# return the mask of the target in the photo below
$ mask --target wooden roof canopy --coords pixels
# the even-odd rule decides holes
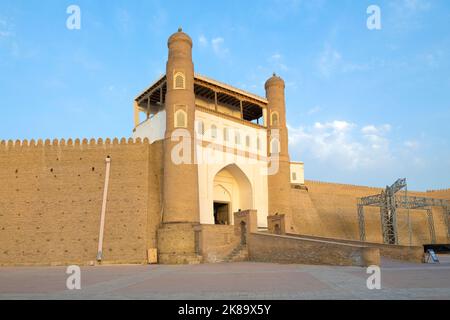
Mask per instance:
[[[158,79],[155,83],[139,95],[135,100],[139,106],[142,110],[146,110],[154,106],[159,106],[165,104],[165,97],[167,90],[167,81],[166,76],[162,76],[162,77]]]
[[[217,102],[228,106],[237,110],[241,109],[242,102],[242,109],[243,119],[249,121],[260,119],[263,115],[263,108],[266,108],[268,103],[266,99],[208,78],[199,75],[195,75],[194,80],[194,89],[195,95],[205,98],[214,102],[217,94]],[[158,107],[165,104],[165,97],[167,90],[167,80],[165,74],[135,99],[142,111],[148,110],[155,106]]]

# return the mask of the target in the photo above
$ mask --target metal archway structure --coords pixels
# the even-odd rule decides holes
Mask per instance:
[[[406,179],[399,179],[393,185],[389,186],[379,194],[358,199],[357,209],[359,226],[360,240],[366,242],[365,219],[364,207],[380,207],[380,212],[381,224],[384,244],[399,244],[398,234],[397,213],[397,209],[404,209],[408,210],[408,227],[410,246],[412,241],[412,231],[411,222],[409,214],[409,210],[425,210],[427,213],[430,236],[433,245],[436,241],[433,213],[432,212],[432,207],[442,207],[444,211],[447,228],[447,237],[450,243],[450,204],[447,200],[422,197],[408,196]],[[403,189],[405,189],[405,195],[397,194]]]

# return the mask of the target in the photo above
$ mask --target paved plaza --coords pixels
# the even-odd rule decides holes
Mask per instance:
[[[365,268],[297,265],[287,265],[252,263],[216,264],[169,266],[158,265],[148,266],[137,266],[136,265],[81,267],[81,290],[68,291],[66,287],[67,276],[65,267],[34,267],[0,268],[0,299],[206,299],[236,299],[240,300],[253,299],[387,299],[450,299],[450,256],[440,255],[441,264],[416,264],[387,260],[383,260],[381,271],[381,280],[382,288],[378,290],[368,290],[366,284],[368,276]]]

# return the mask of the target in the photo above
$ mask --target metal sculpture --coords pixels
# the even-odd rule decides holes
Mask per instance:
[[[412,244],[412,231],[411,220],[409,214],[409,209],[423,210],[427,210],[427,215],[431,242],[434,244],[436,240],[432,207],[442,207],[445,215],[445,221],[447,225],[447,237],[450,242],[450,203],[446,200],[422,197],[408,196],[406,179],[398,179],[393,185],[389,186],[379,194],[361,198],[358,199],[357,207],[359,224],[360,238],[361,241],[366,241],[364,206],[379,207],[380,213],[383,241],[386,244],[399,244],[397,217],[397,209],[404,209],[408,210],[408,221],[409,243]],[[405,189],[405,195],[398,194],[402,189]]]

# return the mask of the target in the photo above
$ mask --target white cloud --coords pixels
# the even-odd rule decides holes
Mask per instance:
[[[361,132],[365,135],[374,135],[383,134],[388,132],[391,130],[391,126],[389,124],[385,124],[385,125],[378,126],[370,125],[364,126],[361,130]]]
[[[133,20],[128,10],[124,9],[118,9],[116,12],[116,17],[118,25],[118,28],[121,33],[126,34],[130,32],[132,28],[133,22]]]
[[[377,128],[375,126],[371,125],[367,126],[366,126],[361,129],[361,132],[364,134],[370,134],[375,133],[377,132]]]
[[[405,9],[416,12],[417,11],[425,11],[431,8],[431,3],[427,0],[403,0],[401,3],[401,4]]]
[[[323,50],[320,54],[317,62],[317,66],[319,71],[321,75],[328,78],[336,71],[342,61],[342,57],[341,53],[334,49],[330,45],[326,44]]]
[[[342,71],[345,72],[359,72],[368,71],[373,68],[372,67],[370,64],[366,63],[361,64],[357,63],[345,63],[342,67]]]
[[[149,27],[153,33],[161,34],[161,33],[165,32],[165,30],[169,20],[169,16],[166,10],[162,8],[158,2],[156,2],[155,4],[154,2],[154,7],[152,16],[148,19]]]
[[[291,149],[295,153],[303,154],[308,153],[309,156],[324,163],[329,163],[343,169],[352,171],[364,169],[373,169],[382,167],[387,165],[393,161],[394,157],[388,136],[390,129],[390,125],[384,125],[380,126],[370,125],[364,127],[360,130],[356,130],[359,126],[351,122],[339,120],[322,123],[317,121],[313,126],[303,127],[289,127]]]
[[[282,58],[281,54],[277,53],[275,55],[274,53],[271,57],[272,60],[280,60]]]
[[[317,58],[317,69],[320,75],[326,78],[330,77],[334,74],[339,72],[341,73],[364,72],[372,70],[375,66],[375,62],[373,61],[361,63],[349,61],[345,59],[343,54],[339,51],[331,46],[330,44],[326,43],[323,49],[319,54]]]
[[[199,42],[200,46],[205,47],[209,46],[208,45],[208,41],[207,39],[204,35],[200,35],[199,40]]]
[[[389,4],[391,8],[392,15],[389,18],[389,22],[385,25],[391,25],[395,28],[402,30],[411,30],[416,29],[422,27],[423,22],[419,18],[421,14],[430,10],[432,6],[431,1],[427,0],[392,0]]]
[[[272,0],[267,2],[266,6],[261,6],[262,14],[272,19],[279,20],[285,19],[286,17],[297,13],[305,2],[309,5],[310,1],[298,0]],[[318,2],[317,0],[314,2]]]
[[[229,53],[229,49],[225,46],[225,39],[221,37],[216,37],[212,39],[209,41],[206,36],[200,34],[199,39],[199,43],[201,47],[205,48],[210,46],[212,49],[215,55],[221,58],[222,58],[226,57]]]
[[[2,18],[0,18],[0,38],[7,38],[13,36],[12,27],[12,25]]]
[[[296,90],[298,87],[298,83],[295,81],[287,81],[286,83],[285,81],[286,88],[293,88],[291,89]]]
[[[217,56],[223,57],[224,56],[228,54],[228,49],[224,47],[225,40],[221,37],[216,37],[211,40],[211,43],[213,50]]]
[[[287,66],[284,62],[283,60],[284,60],[283,56],[279,53],[276,53],[271,56],[270,56],[268,60],[272,65],[272,66],[274,69],[274,71],[288,71],[289,68]]]
[[[409,149],[413,150],[417,150],[420,146],[420,143],[417,141],[413,140],[409,140],[404,142],[404,146],[408,148]]]
[[[320,112],[322,110],[321,107],[317,106],[314,107],[309,110],[308,110],[307,114],[310,115]]]
[[[349,122],[336,120],[332,122],[328,122],[323,124],[319,122],[314,123],[314,128],[322,130],[323,129],[330,129],[334,131],[335,132],[343,132],[347,131],[355,125]]]
[[[212,38],[211,44],[212,42],[213,49],[216,51],[218,51],[220,47],[224,42],[224,39],[220,37],[218,37],[213,39]]]
[[[446,60],[446,58],[443,50],[441,49],[436,49],[419,55],[418,58],[420,64],[428,66],[430,68],[437,68],[440,66],[442,62]]]

